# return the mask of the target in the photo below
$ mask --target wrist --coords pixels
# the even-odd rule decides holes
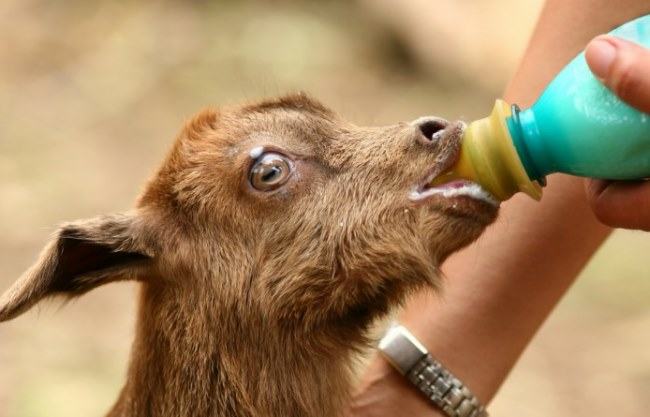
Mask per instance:
[[[355,396],[350,408],[348,415],[369,417],[407,415],[422,417],[446,417],[443,413],[434,408],[421,394],[380,355],[375,355],[365,373],[363,382],[359,389],[359,394]],[[382,414],[376,414],[378,409]]]
[[[505,377],[505,373],[495,366],[491,358],[486,358],[486,348],[489,344],[491,330],[479,319],[474,320],[470,305],[452,305],[441,303],[437,296],[430,293],[424,293],[412,300],[405,312],[400,316],[399,321],[424,345],[434,358],[439,361],[470,388],[476,397],[485,405],[490,402]],[[426,312],[424,318],[422,312]]]
[[[386,333],[379,343],[379,350],[381,354],[420,394],[432,406],[448,417],[487,417],[488,415],[483,406],[467,385],[442,364],[430,355],[426,347],[406,328],[400,325],[393,325]]]

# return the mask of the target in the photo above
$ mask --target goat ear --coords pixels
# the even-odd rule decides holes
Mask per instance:
[[[96,287],[110,282],[124,280],[141,280],[152,271],[153,247],[146,242],[151,242],[144,230],[143,223],[136,213],[105,216],[65,224],[56,233],[53,239],[43,250],[38,260],[0,299],[0,322],[13,318],[24,312],[45,297],[60,295],[72,297],[82,294]]]

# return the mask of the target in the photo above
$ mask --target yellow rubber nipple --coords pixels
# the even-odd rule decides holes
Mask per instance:
[[[507,118],[511,116],[510,106],[504,100],[497,100],[490,116],[470,123],[466,129],[462,139],[461,149],[458,161],[451,170],[433,180],[431,185],[440,185],[455,180],[462,179],[476,182],[498,199],[503,201],[508,199],[517,192],[522,191],[536,200],[541,199],[542,189],[539,183],[530,179],[527,174],[515,148],[506,123]]]

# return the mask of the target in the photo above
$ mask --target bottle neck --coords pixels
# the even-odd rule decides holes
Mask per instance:
[[[543,149],[532,149],[531,144],[543,144],[540,131],[535,120],[535,115],[532,108],[527,109],[522,111],[517,105],[511,105],[511,114],[506,121],[511,138],[526,173],[531,180],[539,182],[542,186],[546,184],[545,176],[548,172],[540,167],[549,165],[543,163],[545,159]]]

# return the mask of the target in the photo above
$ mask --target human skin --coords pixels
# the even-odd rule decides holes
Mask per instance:
[[[452,257],[443,267],[447,277],[443,294],[422,293],[411,299],[399,317],[399,321],[412,331],[431,353],[466,384],[485,405],[489,403],[536,332],[587,262],[612,230],[596,219],[583,190],[583,180],[562,175],[551,175],[542,200],[538,203],[520,194],[504,204],[499,220],[473,245]],[[650,4],[644,0],[625,0],[614,2],[610,0],[547,0],[521,63],[503,97],[523,107],[531,105],[551,79],[595,36],[609,31],[623,22],[650,12]],[[444,416],[418,392],[381,357],[376,356],[368,368],[348,412],[348,416],[369,417],[408,415],[423,417]]]
[[[607,86],[622,99],[643,112],[650,113],[650,76],[647,71],[650,66],[650,50],[630,42],[610,36],[600,36],[590,42],[585,53],[587,61],[593,73]],[[646,180],[634,181],[614,181],[588,180],[586,184],[587,198],[598,219],[609,226],[650,231],[650,182]]]

